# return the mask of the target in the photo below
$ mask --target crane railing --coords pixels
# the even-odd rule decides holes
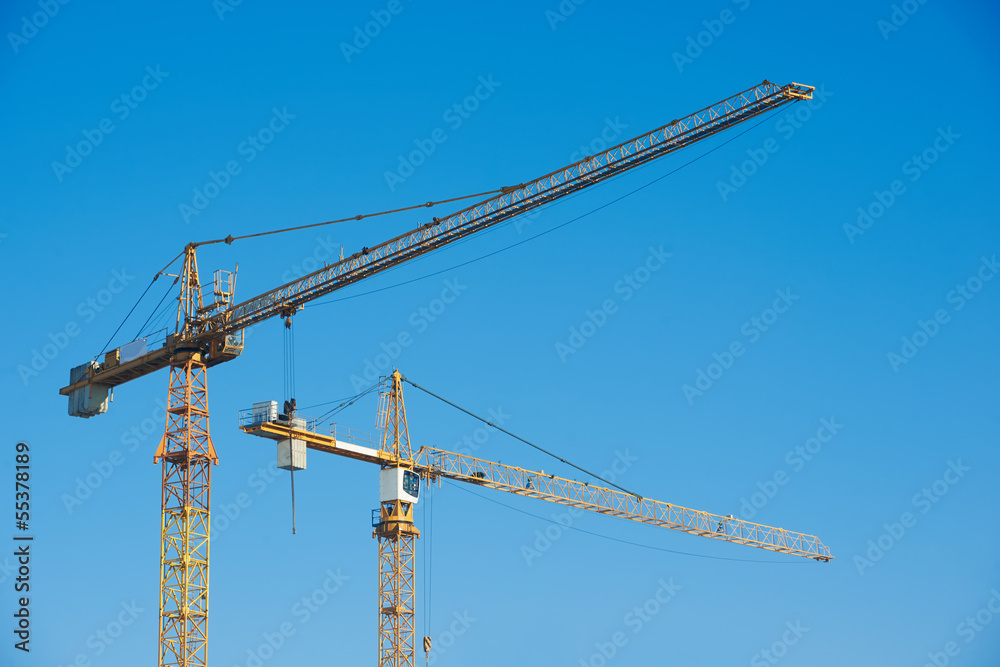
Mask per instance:
[[[708,513],[564,478],[538,471],[532,471],[435,448],[423,447],[417,455],[415,469],[430,477],[441,477],[483,486],[573,507],[712,538],[813,559],[827,562],[833,558],[830,549],[814,536],[745,521],[732,516]]]
[[[492,197],[371,248],[237,305],[204,321],[202,330],[213,336],[244,328],[443,246],[455,240],[499,223],[672,152],[761,114],[791,102],[812,97],[813,87],[795,83],[782,86],[765,82],[654,130],[529,182],[503,189],[502,194]]]

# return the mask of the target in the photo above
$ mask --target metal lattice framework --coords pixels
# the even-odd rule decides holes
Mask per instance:
[[[380,448],[382,452],[391,457],[395,461],[410,462],[412,458],[408,427],[402,395],[402,376],[397,369],[391,376],[382,379],[380,391],[379,422],[382,428],[382,437],[380,443]]]
[[[430,477],[440,476],[596,512],[712,538],[823,561],[832,559],[831,550],[814,536],[750,522],[732,517],[695,510],[664,502],[537,472],[424,446],[418,453],[415,468]]]
[[[373,532],[373,536],[379,539],[379,667],[414,667],[415,540],[421,536],[413,521],[413,504],[402,500],[385,500],[380,503],[380,519]],[[402,387],[402,376],[397,369],[390,377],[381,379],[379,418],[383,433],[380,443],[380,454],[390,459],[391,465],[382,467],[407,467],[412,469],[413,464]]]
[[[399,501],[381,503],[380,519],[373,536],[378,538],[379,566],[379,667],[414,667],[415,552],[415,540],[420,536],[413,523],[413,505]]]
[[[793,83],[783,87],[766,81],[724,100],[642,135],[529,182],[506,188],[501,195],[490,198],[379,245],[240,304],[208,320],[205,327],[207,331],[226,332],[241,329],[273,316],[275,310],[297,306],[480,230],[497,224],[694,143],[756,116],[788,103],[812,97],[813,87]]]
[[[194,344],[206,350],[226,337],[259,322],[294,310],[313,300],[482,230],[489,228],[619,174],[681,149],[783,105],[812,98],[814,87],[795,83],[782,86],[765,81],[760,84],[602,152],[530,181],[502,189],[501,193],[375,246],[361,251],[343,260],[238,304],[210,309],[202,307],[199,290],[191,290],[187,315],[178,324],[182,333],[160,348],[128,362],[89,369],[83,377],[60,390],[64,396],[92,384],[113,387],[168,366],[173,350]],[[198,244],[190,244],[186,251],[186,276],[198,272],[193,253]],[[209,354],[205,360],[209,366],[229,360],[232,356]]]
[[[305,442],[306,447],[380,465],[383,470],[391,468],[410,469],[428,482],[445,478],[689,533],[825,562],[833,559],[829,548],[814,536],[691,509],[618,491],[435,448],[422,447],[412,459],[402,389],[402,376],[397,369],[391,376],[391,383],[383,379],[378,420],[384,430],[376,450],[370,438],[360,444],[338,434],[335,426],[328,435],[315,432],[317,421],[304,418],[299,427],[287,421],[256,420],[251,412],[243,411],[250,419],[241,418],[241,429],[247,433],[270,439],[296,438]],[[413,522],[413,503],[391,499],[380,502],[379,519],[372,532],[379,545],[379,667],[413,667],[415,590],[414,543],[420,535]]]
[[[162,501],[159,622],[159,666],[205,667],[207,663],[207,626],[208,608],[211,468],[218,461],[209,433],[209,417],[207,401],[206,367],[198,352],[178,352],[171,367],[166,430],[153,462],[162,460]]]
[[[724,515],[689,509],[685,507],[555,476],[539,471],[532,471],[434,448],[422,447],[413,459],[412,469],[424,478],[433,479],[439,477],[475,484],[508,492],[693,534],[821,561],[832,560],[831,550],[815,536],[751,522]],[[339,435],[327,435],[304,429],[290,429],[286,424],[266,423],[245,424],[240,428],[247,433],[271,439],[291,436],[305,441],[308,448],[389,467],[401,463],[388,453],[365,447],[347,447],[353,439]]]

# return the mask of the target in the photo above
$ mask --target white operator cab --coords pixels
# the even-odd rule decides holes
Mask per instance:
[[[388,468],[380,471],[380,502],[386,502],[399,500],[410,503],[417,503],[420,490],[420,475],[411,470],[403,468]]]

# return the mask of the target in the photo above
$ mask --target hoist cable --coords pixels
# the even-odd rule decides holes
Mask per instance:
[[[415,383],[404,376],[402,379],[414,387],[472,417],[505,434],[518,440],[543,453],[592,477],[618,489],[642,501],[643,496],[633,492],[582,467],[577,465],[558,455],[535,444],[469,411]]]
[[[332,224],[357,220],[372,217],[430,207],[462,200],[505,192],[503,188],[496,190],[461,196],[439,201],[431,201],[421,204],[367,214],[361,214],[351,217],[281,229],[238,236],[230,235],[224,238],[196,243],[193,245],[197,246],[221,243],[231,244],[233,241],[317,227]]]
[[[345,400],[337,406],[328,411],[316,419],[317,422],[324,421],[325,419],[334,415],[353,404],[379,387],[379,383],[376,383],[356,395]]]
[[[143,324],[135,338],[139,338],[154,316],[158,316],[160,307],[166,298],[171,292],[173,288],[177,283],[179,279],[178,276],[171,285],[169,285],[166,291],[152,311],[144,324]]]
[[[95,360],[103,354],[135,310],[159,276],[157,273],[153,278],[125,317],[105,344],[101,351],[94,358]]]

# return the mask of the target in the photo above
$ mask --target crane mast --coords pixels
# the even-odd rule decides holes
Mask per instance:
[[[380,501],[378,522],[373,522],[373,537],[378,539],[379,583],[379,667],[413,667],[414,639],[415,634],[414,613],[416,591],[414,578],[415,566],[415,540],[421,536],[414,523],[414,506],[419,494],[419,474],[415,472],[404,405],[402,397],[401,375],[396,371],[383,385],[379,400],[386,406],[379,415],[383,429],[380,450],[390,457],[380,470]],[[415,479],[416,493],[412,486]]]
[[[208,430],[207,369],[241,355],[245,328],[276,316],[286,317],[311,301],[590,186],[674,152],[783,105],[812,98],[813,87],[794,83],[782,86],[766,81],[626,142],[525,183],[502,188],[497,195],[429,223],[241,303],[233,304],[235,275],[217,271],[214,278],[214,301],[205,303],[196,260],[196,248],[207,243],[232,242],[234,237],[187,245],[180,255],[184,261],[178,274],[157,273],[174,277],[180,285],[176,326],[160,348],[133,353],[132,344],[71,369],[69,384],[59,391],[69,398],[69,414],[87,418],[106,412],[113,388],[166,367],[170,369],[169,404],[165,432],[153,460],[163,464],[160,578],[160,637],[159,666],[204,667],[207,663],[208,582],[211,469],[218,461]]]

